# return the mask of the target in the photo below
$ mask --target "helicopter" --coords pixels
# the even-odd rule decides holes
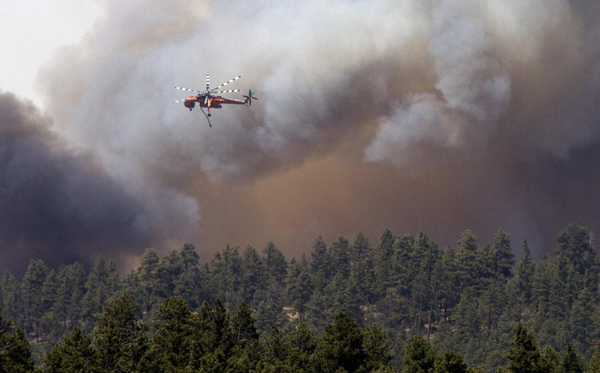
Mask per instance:
[[[211,115],[210,110],[212,108],[216,109],[221,108],[225,104],[244,105],[251,106],[252,100],[253,99],[257,100],[257,97],[253,96],[255,92],[249,91],[248,95],[244,95],[245,101],[220,97],[220,94],[227,93],[232,93],[239,92],[239,89],[218,91],[218,89],[223,87],[239,79],[243,75],[240,75],[210,90],[210,77],[208,73],[206,76],[206,89],[203,91],[186,88],[182,87],[174,86],[175,89],[194,92],[198,92],[197,96],[190,96],[184,99],[174,101],[174,103],[183,102],[185,107],[192,111],[196,104],[196,102],[205,116],[206,116],[209,126],[212,127],[210,120]],[[207,113],[202,109],[205,107],[207,108]]]

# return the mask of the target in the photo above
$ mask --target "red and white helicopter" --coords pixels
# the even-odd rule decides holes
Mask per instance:
[[[190,112],[194,108],[196,102],[207,119],[210,127],[212,127],[209,116],[211,116],[210,109],[213,108],[215,109],[222,108],[222,105],[227,104],[240,105],[244,104],[250,106],[253,99],[259,99],[253,96],[254,92],[250,90],[248,95],[244,95],[245,101],[225,98],[218,95],[225,93],[230,93],[239,92],[239,89],[218,91],[218,89],[227,85],[242,77],[240,75],[212,89],[209,88],[210,82],[209,73],[206,76],[206,89],[203,91],[174,86],[175,89],[194,92],[198,92],[197,96],[190,96],[184,99],[174,101],[174,103],[183,102],[185,107],[189,108]],[[208,114],[202,109],[206,106]]]

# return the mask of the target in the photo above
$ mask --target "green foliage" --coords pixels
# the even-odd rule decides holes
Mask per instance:
[[[413,338],[411,342],[406,347],[406,353],[403,360],[404,367],[402,373],[428,373],[433,371],[435,365],[436,357],[435,353],[430,343],[426,341],[422,338],[417,336]]]
[[[557,372],[560,361],[560,358],[557,352],[550,346],[546,346],[543,350],[541,354],[542,363],[542,371],[550,373]]]
[[[264,261],[265,267],[269,276],[278,284],[283,284],[284,281],[287,275],[287,270],[288,264],[283,254],[280,250],[276,248],[273,242],[269,242],[263,251],[264,257]]]
[[[535,273],[536,267],[526,241],[523,242],[521,257],[520,261],[516,269],[516,281],[519,300],[527,305],[531,301],[533,290],[533,280]]]
[[[25,273],[21,288],[21,299],[23,307],[23,325],[26,332],[32,332],[35,330],[34,326],[39,323],[39,320],[45,311],[44,302],[44,298],[39,294],[43,294],[43,287],[48,275],[50,271],[48,267],[40,260],[34,261],[32,259]]]
[[[94,342],[99,354],[101,365],[104,370],[114,372],[129,372],[142,371],[141,366],[142,359],[148,348],[148,341],[146,335],[146,327],[139,322],[138,314],[140,307],[134,297],[123,292],[118,298],[111,298],[104,304],[102,313],[98,317],[98,322],[94,330]]]
[[[310,364],[310,359],[317,347],[319,341],[317,337],[313,335],[309,327],[306,323],[300,323],[294,331],[289,334],[286,339],[286,343],[288,344],[287,358],[288,364],[292,369],[308,371]]]
[[[430,371],[464,371],[467,364],[480,370],[519,371],[519,364],[531,371],[577,370],[586,363],[594,370],[594,343],[600,339],[600,266],[587,229],[574,223],[558,234],[554,252],[535,263],[526,241],[515,269],[509,234],[500,229],[489,243],[479,243],[471,231],[463,232],[455,247],[440,248],[424,233],[395,235],[386,229],[377,245],[371,245],[366,235],[358,234],[352,243],[342,236],[329,245],[319,236],[306,256],[288,261],[271,241],[260,253],[250,246],[243,250],[229,246],[215,254],[211,262],[201,264],[195,247],[189,243],[162,256],[148,248],[139,265],[120,280],[115,262],[99,258],[89,272],[79,263],[63,266],[55,272],[40,261],[32,261],[21,283],[6,271],[1,284],[0,303],[7,317],[23,330],[22,340],[31,340],[35,362],[47,351],[65,351],[68,344],[86,346],[84,335],[95,337],[89,341],[101,362],[114,370],[177,371],[294,371],[328,370],[387,371],[395,369],[413,369],[418,366],[406,346],[413,352],[413,337],[420,337],[431,349]],[[342,311],[351,322],[347,326],[363,339],[360,347],[343,352],[337,339],[348,341],[348,337],[334,331],[338,323],[334,317]],[[362,356],[356,367],[345,367],[336,356]],[[531,331],[517,333],[513,339],[513,327],[520,322]],[[80,341],[71,340],[73,327],[81,328]],[[533,334],[544,350],[539,352]],[[125,302],[121,290],[131,297]]]
[[[80,328],[75,327],[71,333],[65,337],[64,341],[55,345],[44,357],[42,363],[42,371],[59,373],[62,372],[101,372],[99,356],[98,353],[91,343],[91,339],[83,334]]]
[[[562,373],[583,373],[583,364],[580,358],[574,350],[571,344],[567,344],[566,348],[560,359],[560,361],[557,372]]]
[[[600,341],[596,343],[594,352],[592,357],[588,366],[587,372],[590,373],[600,373]]]
[[[508,371],[518,373],[532,373],[543,372],[543,366],[541,356],[532,334],[528,332],[524,325],[520,324],[515,325],[514,332],[515,334],[510,348],[505,354],[508,360],[509,360]]]
[[[325,287],[327,282],[332,277],[332,261],[331,254],[327,249],[326,244],[320,235],[313,244],[313,248],[311,252],[311,259],[310,264],[311,274],[313,277],[313,285],[316,290],[321,290]]]
[[[433,373],[468,373],[469,371],[468,365],[465,363],[460,355],[453,351],[447,351],[441,356],[436,359],[434,365]]]
[[[288,301],[298,313],[299,320],[305,320],[306,305],[309,301],[313,293],[313,285],[309,274],[308,263],[303,257],[302,261],[298,262],[293,258],[288,268],[286,293]]]
[[[335,372],[342,368],[347,372],[356,372],[365,362],[366,358],[366,354],[363,348],[363,335],[357,322],[349,318],[347,314],[339,313],[334,316],[333,322],[325,327],[324,333],[323,337],[317,346],[313,363],[316,370],[323,372]]]
[[[183,371],[190,363],[193,341],[193,320],[192,315],[185,301],[180,297],[172,297],[166,299],[162,302],[156,315],[158,319],[156,323],[156,331],[152,338],[149,353],[150,358],[159,366],[161,371]]]
[[[243,341],[248,341],[257,340],[259,336],[256,329],[255,324],[256,320],[252,315],[250,310],[245,303],[241,303],[237,308],[234,313],[231,319],[231,331],[237,344]]]
[[[363,338],[363,344],[366,357],[365,360],[365,367],[367,371],[373,371],[371,370],[381,369],[385,367],[389,367],[392,359],[391,352],[393,347],[393,343],[383,332],[382,328],[376,325],[372,325],[364,329]]]
[[[116,294],[118,283],[118,273],[116,267],[116,263],[112,260],[107,264],[104,258],[98,257],[86,282],[85,287],[87,291],[82,301],[83,307],[81,315],[89,324],[93,323],[94,315],[102,311],[102,306],[107,299]]]
[[[23,331],[12,324],[12,322],[4,319],[0,310],[0,372],[15,373],[28,372],[33,370],[33,363],[31,355],[31,349]]]
[[[21,321],[21,309],[22,303],[20,299],[20,285],[14,276],[7,270],[4,275],[1,286],[2,292],[2,309],[4,312],[6,317],[17,322]]]

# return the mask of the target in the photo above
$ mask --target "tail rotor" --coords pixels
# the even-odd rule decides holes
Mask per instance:
[[[258,100],[258,98],[254,96],[255,95],[253,94],[257,92],[251,92],[253,91],[249,90],[249,93],[250,94],[242,96],[246,98],[245,103],[249,106],[251,106],[252,99]]]

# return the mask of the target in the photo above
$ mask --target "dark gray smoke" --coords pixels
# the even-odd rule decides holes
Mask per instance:
[[[125,186],[109,175],[93,154],[87,151],[69,148],[51,130],[51,119],[42,115],[31,103],[20,101],[13,94],[0,92],[0,253],[0,268],[20,273],[31,259],[41,258],[47,263],[54,266],[76,260],[89,262],[99,255],[126,260],[143,252],[144,248],[153,245],[169,245],[172,238],[183,239],[191,232],[198,219],[194,202],[182,198],[179,194],[165,190],[151,189],[136,185],[134,180],[130,181],[131,187]]]
[[[547,0],[473,0],[285,1],[263,0],[251,4],[231,1],[154,3],[131,1],[106,1],[106,12],[80,45],[65,47],[39,77],[50,114],[56,119],[60,133],[72,143],[95,149],[112,176],[123,181],[134,175],[145,182],[165,185],[197,198],[203,212],[201,244],[213,252],[225,243],[262,245],[271,238],[289,253],[305,251],[318,233],[328,237],[365,231],[374,238],[387,226],[396,233],[423,230],[442,243],[454,242],[462,230],[470,228],[485,241],[500,227],[514,234],[515,241],[527,237],[538,253],[551,249],[554,234],[573,220],[597,229],[600,222],[594,213],[600,205],[594,186],[598,181],[594,149],[600,140],[600,4],[589,1]],[[252,108],[230,107],[214,111],[212,130],[201,114],[170,103],[185,96],[170,87],[179,85],[202,89],[206,72],[211,73],[213,86],[242,73],[236,88],[257,90],[259,99]]]

